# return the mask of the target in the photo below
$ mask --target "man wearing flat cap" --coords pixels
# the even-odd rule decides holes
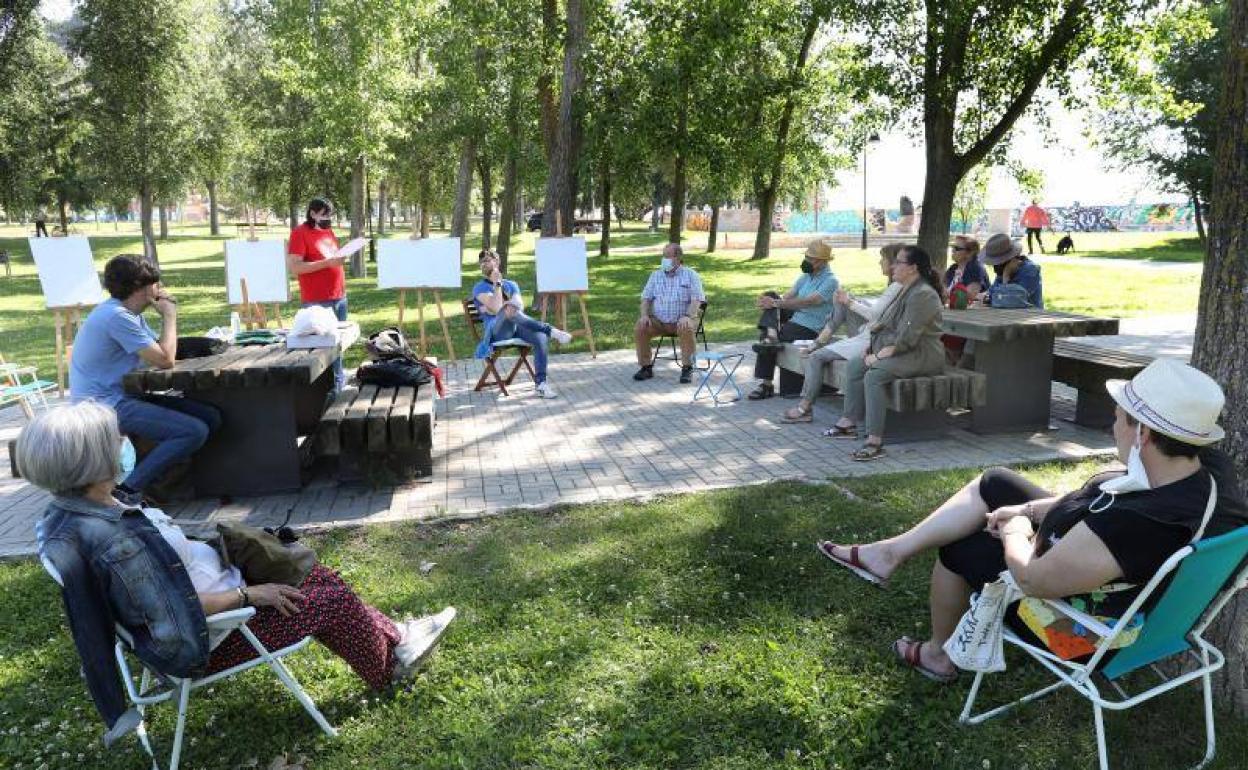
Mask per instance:
[[[828,265],[833,256],[831,240],[817,238],[808,245],[801,264],[802,274],[787,293],[782,296],[770,291],[759,296],[756,305],[763,311],[758,324],[763,340],[754,348],[757,354],[754,376],[760,381],[748,397],[753,400],[769,398],[776,393],[773,382],[777,357],[785,342],[815,339],[834,309],[834,297],[839,287],[839,281]]]
[[[1044,308],[1041,267],[1022,254],[1021,243],[1010,238],[1007,234],[999,233],[993,235],[988,239],[979,255],[980,262],[991,267],[996,276],[986,298],[991,305],[991,296],[1002,286],[1013,284],[1022,287],[1026,292],[1026,301],[1029,306],[1040,309]]]

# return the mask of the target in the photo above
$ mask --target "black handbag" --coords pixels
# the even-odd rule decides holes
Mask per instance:
[[[214,338],[195,336],[178,337],[176,352],[176,360],[184,360],[204,357],[221,354],[231,346],[228,342]]]

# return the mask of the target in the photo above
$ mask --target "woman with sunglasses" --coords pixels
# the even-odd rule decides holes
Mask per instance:
[[[976,239],[963,235],[955,236],[950,252],[952,263],[944,273],[944,284],[946,296],[953,296],[955,287],[960,285],[964,288],[968,301],[973,301],[988,288],[991,282],[987,272],[977,258],[981,246]],[[973,348],[965,338],[953,335],[943,335],[941,339],[945,348],[947,364],[951,366],[971,366]]]
[[[864,357],[852,359],[848,363],[843,415],[825,435],[840,439],[858,439],[860,425],[865,425],[867,437],[864,444],[851,455],[855,461],[869,461],[885,456],[883,445],[884,426],[888,404],[887,387],[893,380],[940,373],[946,363],[940,340],[944,289],[927,253],[918,246],[906,245],[892,267],[893,279],[903,288],[881,312],[870,328],[870,343]]]

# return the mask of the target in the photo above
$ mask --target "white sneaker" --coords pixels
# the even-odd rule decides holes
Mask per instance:
[[[401,636],[400,641],[394,650],[396,662],[393,678],[396,681],[412,676],[428,658],[457,614],[455,607],[448,607],[437,614],[403,621],[398,624]]]
[[[550,336],[557,342],[561,344],[567,344],[571,342],[573,338],[571,333],[563,330],[552,327],[551,334]]]
[[[558,392],[547,382],[542,382],[536,386],[536,392],[539,398],[548,399],[558,398]]]

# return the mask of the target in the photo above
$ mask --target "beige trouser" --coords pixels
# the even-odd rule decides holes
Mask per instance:
[[[682,317],[675,323],[661,323],[647,317],[639,319],[635,327],[635,342],[638,366],[647,366],[651,364],[653,354],[650,343],[653,338],[665,335],[676,335],[679,341],[680,353],[682,366],[691,366],[696,345],[695,338],[696,326],[690,318]]]

